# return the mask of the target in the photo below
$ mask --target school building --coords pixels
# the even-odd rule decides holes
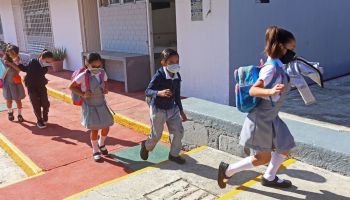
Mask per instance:
[[[233,72],[236,67],[258,63],[263,54],[265,29],[270,25],[276,25],[286,28],[294,33],[297,39],[297,53],[312,61],[318,61],[325,69],[325,79],[332,78],[350,73],[350,46],[348,40],[350,33],[350,14],[348,10],[350,4],[349,0],[215,0],[0,0],[0,40],[17,44],[23,52],[31,53],[40,52],[43,48],[66,47],[68,56],[65,62],[65,69],[72,70],[82,67],[82,52],[101,51],[106,59],[106,67],[109,78],[126,82],[131,86],[145,83],[159,66],[159,54],[163,48],[169,47],[177,49],[180,53],[181,71],[183,80],[182,91],[183,96],[200,98],[224,104],[234,104],[234,89]]]

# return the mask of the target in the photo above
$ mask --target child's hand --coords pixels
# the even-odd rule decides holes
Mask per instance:
[[[161,97],[165,97],[169,98],[173,95],[172,94],[171,90],[167,89],[166,90],[158,91],[157,95]]]
[[[275,85],[271,90],[270,88],[270,96],[275,96],[273,95],[279,94],[283,92],[285,87],[284,84],[279,84]]]
[[[188,119],[185,113],[183,112],[185,111],[180,111],[181,119],[182,117],[182,122],[186,122]]]
[[[84,97],[87,98],[91,98],[92,96],[92,92],[91,91],[87,91],[86,93],[85,91]]]

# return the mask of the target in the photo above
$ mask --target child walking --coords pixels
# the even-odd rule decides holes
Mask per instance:
[[[268,187],[287,188],[292,186],[291,181],[281,179],[276,176],[277,171],[288,155],[290,150],[295,146],[294,139],[285,123],[280,118],[278,115],[280,109],[283,105],[290,87],[289,79],[283,69],[283,65],[282,60],[286,65],[293,57],[293,50],[296,45],[296,41],[292,33],[286,30],[274,26],[267,28],[266,35],[266,41],[265,52],[268,56],[267,64],[260,71],[258,80],[249,91],[251,96],[261,97],[262,101],[249,113],[245,120],[240,137],[240,144],[253,150],[256,155],[247,157],[237,163],[229,164],[221,162],[218,171],[218,184],[221,188],[225,188],[227,180],[240,171],[247,170],[257,166],[263,165],[269,162],[268,166],[263,176],[261,184]],[[274,76],[278,77],[273,85],[272,90],[265,87],[270,84]]]
[[[31,103],[32,103],[33,109],[37,119],[37,127],[41,129],[46,128],[46,124],[48,121],[48,116],[50,104],[48,98],[47,90],[46,86],[48,81],[44,75],[48,72],[48,68],[53,61],[53,53],[47,50],[45,48],[37,59],[33,59],[26,65],[21,64],[17,65],[13,65],[13,67],[27,73],[26,74],[24,81],[27,88]]]
[[[21,100],[25,98],[25,93],[21,78],[19,74],[20,70],[15,65],[20,65],[19,49],[17,46],[13,45],[9,45],[6,49],[6,53],[4,59],[5,67],[9,69],[8,70],[6,74],[4,79],[3,90],[3,96],[5,99],[7,103],[8,113],[8,118],[10,121],[14,121],[15,117],[14,116],[14,111],[12,105],[13,101],[15,101],[17,105],[18,113],[18,122],[22,122],[25,120],[24,119],[22,115],[22,102]]]
[[[166,123],[170,133],[173,137],[171,140],[171,147],[169,156],[169,160],[179,164],[183,164],[187,161],[179,155],[182,147],[182,140],[184,133],[184,129],[182,125],[182,122],[187,120],[186,114],[184,113],[181,101],[180,94],[181,81],[179,61],[179,55],[175,50],[169,49],[165,49],[161,54],[162,59],[161,62],[162,66],[153,77],[146,91],[146,97],[151,98],[150,103],[150,115],[152,127],[151,128],[151,134],[147,140],[142,142],[141,146],[140,157],[144,160],[148,160],[149,151],[152,151],[161,138],[165,123]]]
[[[98,53],[90,53],[86,59],[86,63],[87,69],[74,78],[73,82],[71,83],[69,87],[72,92],[85,98],[85,99],[82,105],[82,115],[81,122],[83,126],[91,131],[90,137],[92,146],[93,154],[93,158],[96,162],[101,161],[101,153],[104,155],[108,155],[108,150],[106,149],[105,142],[109,132],[109,127],[114,124],[113,117],[106,103],[105,96],[108,92],[107,82],[108,78],[105,72],[102,68],[102,59]],[[99,130],[101,130],[101,134],[98,139]]]

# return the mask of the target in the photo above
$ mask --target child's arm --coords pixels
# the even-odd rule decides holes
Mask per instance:
[[[88,98],[92,96],[91,92],[84,92],[81,90],[79,84],[74,81],[69,85],[69,89],[74,93],[82,97]]]
[[[264,86],[264,81],[262,80],[258,80],[251,88],[249,92],[249,93],[251,96],[260,97],[266,97],[273,96],[280,93],[284,91],[284,86],[283,84],[279,84],[275,85],[272,89],[265,89]]]
[[[175,92],[175,103],[178,105],[180,112],[181,117],[183,122],[187,121],[188,120],[186,115],[184,111],[183,112],[183,108],[181,100],[181,85]]]
[[[157,74],[154,75],[148,87],[145,92],[147,97],[151,97],[154,98],[158,96],[162,97],[166,97],[170,98],[173,94],[171,93],[170,89],[162,90],[163,91],[158,91],[157,88],[159,84],[161,76],[161,75],[157,73]]]
[[[22,71],[20,67],[20,65],[16,65],[15,63],[10,62],[6,60],[4,60],[4,64],[8,66],[9,66],[17,71]]]
[[[104,94],[108,94],[109,88],[108,82],[106,81],[104,81],[104,88],[103,92]]]

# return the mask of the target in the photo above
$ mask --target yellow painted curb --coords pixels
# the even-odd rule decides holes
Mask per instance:
[[[71,200],[75,199],[96,189],[101,188],[114,183],[124,180],[132,176],[134,176],[142,173],[149,170],[156,168],[156,166],[168,161],[164,161],[157,164],[141,169],[126,175],[107,182],[101,184],[88,189],[73,195],[66,198],[63,200]],[[190,155],[201,151],[207,148],[207,146],[202,146],[185,153],[185,155]]]
[[[119,114],[115,113],[117,114],[113,114],[114,120],[117,123],[121,125],[131,129],[139,133],[141,133],[145,135],[150,135],[151,130],[150,126],[141,122],[139,122],[126,116]],[[51,88],[47,87],[48,91],[48,95],[54,98],[70,104],[73,104],[72,100],[70,96],[64,93]],[[169,133],[165,131],[164,130],[161,140],[162,142],[169,143]]]
[[[0,132],[0,147],[5,150],[10,157],[16,162],[18,166],[22,168],[25,173],[30,177],[40,174],[40,173],[44,171],[39,167],[29,158],[14,145],[2,134]]]
[[[220,200],[233,199],[231,198],[246,190],[250,187],[256,184],[261,181],[262,175],[260,175],[249,181],[243,184],[227,193],[219,197],[218,200]],[[294,159],[289,159],[285,161],[279,169],[279,171],[285,169],[289,166],[295,163],[297,161]]]

